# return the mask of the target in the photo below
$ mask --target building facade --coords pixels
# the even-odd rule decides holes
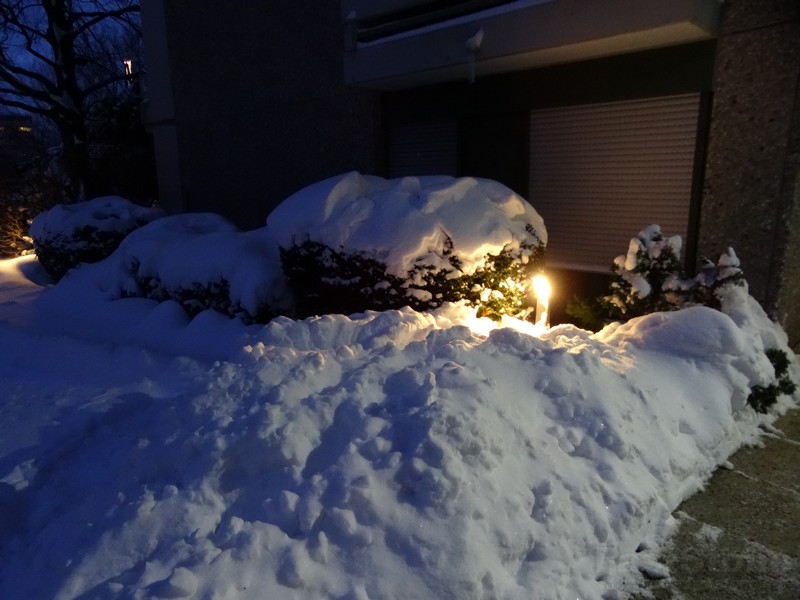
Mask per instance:
[[[794,0],[578,0],[360,0],[251,3],[238,0],[219,5],[208,0],[142,0],[148,82],[146,119],[155,137],[162,202],[170,210],[216,210],[245,226],[260,226],[273,206],[305,184],[352,169],[391,177],[437,173],[489,177],[501,181],[530,200],[544,218],[549,231],[548,263],[562,290],[590,295],[598,291],[614,257],[626,250],[628,239],[650,223],[659,223],[666,234],[682,234],[687,266],[734,246],[754,294],[797,340],[800,335],[800,181],[800,4]]]

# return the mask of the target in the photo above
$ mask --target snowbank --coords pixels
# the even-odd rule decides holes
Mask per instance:
[[[595,334],[567,325],[533,336],[527,325],[505,318],[503,328],[453,304],[429,314],[405,310],[293,321],[282,317],[263,327],[247,326],[208,312],[190,321],[172,304],[130,300],[100,301],[96,288],[58,285],[33,299],[0,298],[0,383],[9,393],[2,424],[36,421],[28,406],[47,406],[38,436],[5,448],[0,464],[0,589],[14,598],[485,598],[615,598],[647,566],[672,523],[670,512],[740,445],[756,438],[761,417],[742,405],[750,387],[770,380],[772,367],[763,355],[763,344],[782,341],[780,334],[747,295],[730,299],[733,318],[704,307],[638,318]],[[150,350],[124,345],[133,339],[147,339]],[[104,323],[87,334],[89,313]],[[14,440],[15,427],[3,424],[3,439]]]

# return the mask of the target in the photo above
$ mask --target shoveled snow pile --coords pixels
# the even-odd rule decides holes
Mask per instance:
[[[136,299],[106,300],[95,288],[59,285],[48,289],[31,282],[36,262],[21,259],[0,263],[0,384],[6,396],[0,411],[0,587],[9,598],[305,598],[613,598],[636,581],[638,569],[653,569],[654,553],[672,523],[670,512],[740,445],[755,438],[761,417],[744,405],[751,386],[769,381],[773,369],[763,353],[765,343],[786,346],[786,339],[742,289],[727,300],[734,319],[704,306],[643,317],[595,334],[566,325],[532,336],[529,325],[506,318],[502,325],[476,318],[472,309],[451,305],[427,314],[406,310],[295,320],[280,318],[265,326],[246,326],[206,311],[191,321],[173,303]]]
[[[405,278],[418,260],[437,261],[434,253],[452,244],[459,258],[461,271],[470,274],[484,265],[488,255],[498,255],[504,250],[517,250],[523,240],[543,247],[548,241],[543,220],[533,207],[505,186],[492,180],[467,177],[457,179],[447,176],[408,177],[387,180],[379,177],[352,172],[308,186],[287,199],[268,216],[267,225],[283,249],[309,241],[321,243],[335,250],[361,253],[385,263],[388,273]],[[443,257],[438,256],[445,267],[452,267]]]
[[[0,588],[10,598],[580,598],[619,597],[619,590],[635,584],[638,569],[653,569],[654,553],[672,523],[670,512],[740,445],[755,438],[759,419],[744,403],[750,386],[770,380],[772,368],[763,353],[764,343],[785,345],[785,338],[741,287],[727,301],[736,320],[704,306],[639,318],[593,335],[571,326],[556,327],[537,337],[526,324],[506,318],[501,327],[453,304],[427,315],[408,310],[292,321],[282,317],[265,326],[246,326],[207,311],[190,322],[175,304],[138,299],[106,300],[97,328],[84,330],[100,305],[97,289],[61,285],[47,289],[36,284],[35,261],[20,259],[2,263],[0,318],[0,384],[6,395],[0,414]]]

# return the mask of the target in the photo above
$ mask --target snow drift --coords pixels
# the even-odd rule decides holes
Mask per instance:
[[[295,320],[280,318],[265,326],[246,326],[207,312],[189,322],[175,304],[136,299],[109,301],[95,288],[60,285],[43,291],[20,274],[21,261],[7,263],[0,326],[0,384],[9,394],[4,409],[4,452],[0,460],[0,589],[13,598],[576,598],[614,598],[649,564],[671,524],[670,512],[740,445],[755,438],[760,417],[743,404],[751,386],[768,382],[773,375],[764,344],[786,346],[786,338],[742,289],[726,301],[733,318],[704,306],[643,317],[592,334],[571,326],[556,327],[536,337],[525,324],[506,318],[501,326],[475,316],[474,310],[452,305],[427,314],[406,310]],[[39,431],[28,425],[26,442],[13,443],[23,423],[35,419],[30,407],[43,407]]]

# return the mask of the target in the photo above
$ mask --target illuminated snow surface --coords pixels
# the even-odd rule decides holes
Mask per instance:
[[[786,339],[742,289],[725,299],[728,315],[702,307],[649,316],[593,334],[568,325],[541,332],[509,319],[501,328],[456,305],[426,315],[407,310],[292,321],[283,317],[266,326],[247,326],[208,311],[190,320],[176,304],[137,299],[109,301],[96,287],[67,284],[50,286],[33,258],[0,262],[0,589],[6,598],[403,599],[538,598],[621,598],[639,582],[639,569],[653,569],[657,550],[672,525],[671,511],[740,445],[754,441],[764,420],[744,406],[750,385],[767,383],[772,372],[763,347],[786,347]]]
[[[504,185],[492,180],[468,177],[431,176],[388,179],[352,172],[310,185],[286,199],[267,218],[267,227],[273,232],[279,245],[284,248],[310,240],[322,243],[331,248],[363,253],[386,264],[388,273],[403,277],[413,268],[415,260],[425,256],[425,263],[437,261],[429,250],[443,248],[448,237],[456,250],[462,272],[470,274],[484,266],[487,254],[498,255],[504,250],[517,250],[521,240],[547,245],[547,232],[542,218],[530,204]],[[440,256],[445,267],[452,266]]]

